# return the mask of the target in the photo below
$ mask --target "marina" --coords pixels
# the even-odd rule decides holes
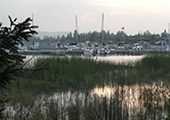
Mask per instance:
[[[18,51],[20,55],[21,54],[47,54],[51,55],[49,54],[57,55],[61,55],[72,54],[76,54],[80,55],[83,54],[83,50],[79,50],[69,51],[65,49],[56,49],[52,50],[20,50]],[[115,50],[110,52],[109,54],[133,54],[131,55],[136,54],[146,54],[153,53],[157,54],[155,53],[169,54],[170,52],[165,50],[156,50],[147,49],[143,50],[138,50],[140,51],[132,50]],[[104,53],[99,53],[102,55],[104,55]]]

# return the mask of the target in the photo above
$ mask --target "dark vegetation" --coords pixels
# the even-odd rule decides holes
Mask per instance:
[[[10,25],[9,27],[3,27],[1,22],[0,24],[0,91],[1,89],[0,104],[2,109],[0,111],[0,118],[2,118],[3,114],[3,103],[7,102],[10,99],[8,98],[7,98],[3,95],[2,94],[4,89],[9,89],[5,86],[11,82],[11,80],[16,80],[16,77],[24,77],[23,73],[22,75],[21,73],[24,69],[23,70],[24,65],[24,61],[23,61],[25,57],[22,57],[24,56],[16,54],[18,53],[18,49],[17,45],[19,44],[23,45],[23,40],[29,41],[27,39],[37,32],[36,31],[32,29],[37,28],[37,26],[31,26],[31,20],[32,19],[28,18],[24,21],[20,23],[16,23],[17,19],[12,20],[10,16],[9,15]]]
[[[43,61],[45,61],[43,65],[42,66],[46,67],[47,65],[49,69],[47,69],[40,71],[36,72],[32,75],[34,79],[51,82],[55,82],[55,88],[60,89],[85,88],[90,87],[88,88],[93,88],[97,86],[103,86],[103,84],[118,83],[116,84],[123,85],[128,85],[141,84],[146,83],[146,84],[155,82],[160,80],[168,83],[170,81],[166,78],[168,78],[170,74],[170,67],[169,63],[170,59],[170,56],[160,55],[151,55],[145,57],[141,60],[134,63],[131,62],[127,63],[117,63],[106,61],[97,61],[94,59],[89,58],[73,57],[70,58],[66,57],[59,57],[39,58],[35,63],[35,65],[39,66]]]
[[[116,33],[111,33],[108,31],[103,31],[104,37],[104,41],[107,42],[112,41],[114,43],[118,43],[125,40],[124,39],[124,38],[125,37],[127,43],[129,42],[132,43],[138,42],[142,40],[145,40],[149,42],[157,41],[161,39],[161,37],[165,37],[169,36],[169,33],[166,32],[166,30],[159,34],[153,34],[148,31],[146,31],[142,33],[138,33],[134,35],[128,35],[123,31],[119,31]],[[44,36],[44,38],[34,37],[36,36],[31,37],[30,39],[31,41],[44,42],[55,42],[59,41],[65,43],[63,42],[83,42],[87,41],[96,42],[100,42],[101,38],[101,32],[95,31],[86,33],[82,33],[78,34],[78,40],[76,41],[76,36],[77,32],[75,29],[74,33],[71,32],[65,36],[64,35],[55,37],[53,36]],[[123,38],[122,36],[124,36]]]

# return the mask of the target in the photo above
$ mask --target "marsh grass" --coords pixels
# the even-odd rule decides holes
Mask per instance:
[[[39,71],[29,72],[25,71],[21,72],[30,80],[30,83],[34,83],[33,84],[31,89],[38,89],[42,90],[47,87],[50,87],[51,90],[54,86],[54,89],[85,89],[89,88],[93,89],[96,86],[102,86],[105,84],[116,83],[120,85],[132,85],[137,83],[139,84],[146,83],[150,83],[158,81],[164,81],[168,82],[168,79],[167,79],[170,75],[170,56],[162,55],[149,55],[145,57],[143,57],[140,61],[134,62],[122,63],[118,63],[107,61],[97,61],[94,59],[88,58],[74,57],[68,58],[70,57],[58,57],[54,56],[45,58],[39,58],[34,62],[34,66],[40,66],[46,69],[42,69]],[[23,79],[17,78],[17,79],[18,84],[22,84],[19,86],[27,89],[30,89],[30,86]],[[26,67],[29,69],[33,69],[31,64],[30,65]],[[12,86],[16,86],[12,82]]]
[[[150,56],[147,56],[136,62],[121,63],[117,63],[106,61],[97,61],[93,59],[89,58],[74,57],[68,58],[70,57],[57,57],[41,58],[37,59],[36,63],[34,64],[37,66],[43,62],[44,62],[43,66],[41,66],[48,69],[36,72],[31,77],[37,80],[48,81],[56,85],[56,88],[61,89],[67,89],[85,88],[83,89],[89,88],[93,88],[97,85],[101,85],[111,83],[116,83],[124,85],[125,84],[129,85],[138,83],[140,84],[144,82],[145,83],[151,83],[159,80],[165,78],[166,80],[166,76],[170,75],[170,64],[169,62],[170,58],[169,56],[161,55],[154,55]]]
[[[139,77],[143,78],[144,75],[144,79],[142,81],[146,83],[146,82],[150,83],[148,82],[154,82],[156,80],[161,79],[169,75],[170,73],[170,56],[168,55],[159,55],[155,54],[157,55],[149,55],[143,58],[138,62],[135,63],[135,72],[137,72]]]
[[[54,82],[58,85],[55,85],[60,88],[69,88],[71,87],[76,88],[80,87],[81,88],[88,88],[86,87],[92,88],[100,84],[100,85],[106,82],[108,82],[110,74],[111,73],[113,68],[115,67],[117,67],[109,62],[98,62],[95,60],[87,58],[73,58],[75,57],[70,58],[64,57],[65,58],[53,57],[51,58],[46,58],[45,60],[48,66],[49,69],[44,70],[40,72],[34,73],[34,77],[35,79],[39,79],[47,81]],[[41,63],[45,59],[38,59],[37,62],[37,64]],[[42,75],[40,76],[37,74],[41,74]]]
[[[32,119],[53,119],[86,120],[98,120],[103,119],[108,120],[112,119],[119,120],[126,120],[129,118],[136,120],[141,119],[162,119],[163,114],[167,114],[166,101],[170,98],[163,96],[168,94],[162,89],[160,89],[165,87],[169,90],[170,62],[170,56],[160,55],[154,55],[152,56],[147,56],[136,62],[121,63],[117,63],[106,61],[97,61],[93,59],[88,58],[70,57],[72,58],[64,57],[60,57],[38,58],[34,64],[34,65],[38,66],[42,64],[42,67],[47,68],[40,71],[36,71],[33,73],[23,73],[31,78],[29,82],[19,78],[17,82],[13,81],[9,86],[8,84],[9,91],[5,91],[5,94],[13,98],[10,104],[13,105],[18,114],[13,118],[19,119],[23,118]],[[68,91],[66,90],[77,91],[80,93],[85,93],[84,102],[82,102],[82,98],[75,96],[75,100],[71,99],[69,101],[70,105],[59,106],[63,103],[57,99],[57,101],[53,100],[49,101],[50,100],[40,98],[39,104],[35,104],[37,97],[47,93],[47,94],[55,92],[64,91]],[[95,95],[91,95],[89,91],[93,89],[97,86],[103,88],[108,85],[113,86],[115,90],[110,97]],[[130,100],[130,97],[123,97],[131,93],[132,90],[132,98],[136,99],[139,102],[140,106],[129,109],[129,106],[123,101]],[[130,88],[132,85],[137,85],[141,86],[139,91],[139,96],[140,97],[136,98],[135,93],[135,89]],[[141,87],[146,85],[152,85],[153,82],[157,85],[154,89],[151,87]],[[42,108],[46,108],[46,112],[42,112]],[[163,81],[165,85],[161,86],[161,81]],[[129,86],[128,89],[124,89],[125,86]],[[30,65],[27,67],[31,69]],[[9,112],[9,116],[11,115]]]

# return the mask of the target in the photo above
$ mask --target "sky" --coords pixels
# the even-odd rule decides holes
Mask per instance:
[[[76,28],[76,21],[75,16],[77,15],[79,33],[84,33],[96,31],[101,32],[102,16],[104,12],[104,22],[103,27],[105,31],[109,31],[111,33],[116,33],[122,30],[121,28],[124,27],[123,31],[129,35],[133,35],[144,32],[148,30],[153,34],[161,34],[165,30],[169,31],[168,29],[170,21],[170,0],[0,0],[0,21],[3,26],[9,26],[9,22],[8,15],[10,15],[13,19],[17,18],[18,23],[24,20],[28,17],[32,17],[33,15],[34,25],[39,25],[38,31],[44,31],[53,32],[60,31],[73,32]]]

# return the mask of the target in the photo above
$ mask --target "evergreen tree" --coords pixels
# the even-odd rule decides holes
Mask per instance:
[[[24,40],[28,41],[28,38],[37,33],[35,30],[32,29],[37,28],[36,26],[31,26],[31,23],[29,22],[33,21],[29,18],[28,18],[24,21],[20,23],[16,23],[16,21],[17,19],[12,20],[10,16],[9,17],[10,23],[10,27],[2,27],[2,23],[0,23],[0,86],[1,92],[3,89],[7,89],[6,86],[6,85],[10,83],[11,80],[15,80],[15,77],[18,76],[22,76],[20,72],[22,71],[24,66],[23,61],[24,63],[23,59],[26,57],[17,54],[18,52],[18,47],[17,47],[19,44],[24,45],[23,43],[23,39]],[[7,98],[1,95],[0,102],[1,106],[5,101],[6,103],[8,100]],[[3,118],[3,108],[1,108],[0,113],[0,118]]]

